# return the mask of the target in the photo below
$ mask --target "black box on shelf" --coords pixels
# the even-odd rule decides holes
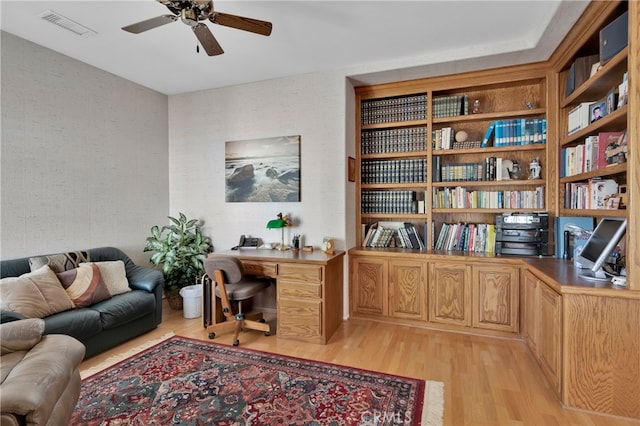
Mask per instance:
[[[600,54],[600,64],[603,65],[607,62],[614,56],[628,45],[628,10],[602,29],[599,34]]]

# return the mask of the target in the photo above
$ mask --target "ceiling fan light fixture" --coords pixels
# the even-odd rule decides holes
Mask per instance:
[[[183,23],[187,25],[192,27],[198,24],[198,16],[195,10],[193,9],[182,9],[181,14],[181,19]]]

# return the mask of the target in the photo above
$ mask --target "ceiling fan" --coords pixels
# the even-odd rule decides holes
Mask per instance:
[[[270,36],[272,29],[272,23],[265,21],[219,12],[215,11],[211,0],[156,0],[165,6],[174,14],[167,14],[152,18],[123,27],[125,31],[136,34],[173,22],[179,19],[192,29],[201,45],[209,56],[221,55],[224,51],[205,23],[201,22],[208,20],[215,24],[226,26],[266,36]]]

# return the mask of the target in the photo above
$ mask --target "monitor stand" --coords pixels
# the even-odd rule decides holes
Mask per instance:
[[[598,271],[594,272],[591,271],[579,274],[579,277],[582,278],[592,281],[603,282],[610,282],[612,278],[606,275],[603,269],[604,268],[599,268]]]

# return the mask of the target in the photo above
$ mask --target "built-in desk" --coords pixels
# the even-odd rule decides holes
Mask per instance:
[[[338,251],[330,255],[318,250],[307,252],[296,250],[279,251],[275,250],[240,249],[215,253],[235,256],[241,259],[246,274],[268,276],[276,279],[277,295],[277,329],[276,334],[278,338],[297,340],[315,343],[326,344],[343,320],[343,265],[344,251]],[[216,308],[215,298],[212,298],[212,318],[216,318]]]

